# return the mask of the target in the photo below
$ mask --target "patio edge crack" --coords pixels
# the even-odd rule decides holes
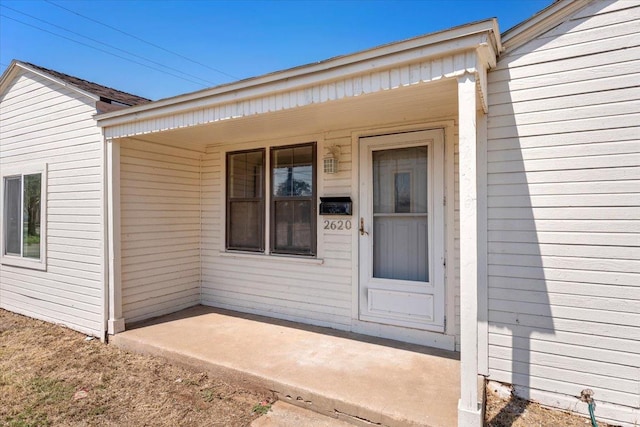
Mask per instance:
[[[354,415],[349,414],[338,410],[334,408],[334,413],[337,417],[339,420],[341,416],[342,416],[355,420],[359,422],[377,426],[387,427],[389,427],[384,424],[378,422],[374,422],[365,418]]]

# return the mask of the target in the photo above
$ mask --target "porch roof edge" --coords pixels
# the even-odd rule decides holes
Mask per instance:
[[[140,120],[169,115],[201,107],[204,100],[208,104],[215,104],[220,97],[239,99],[247,97],[252,98],[279,91],[278,86],[284,83],[288,85],[294,80],[306,79],[300,86],[312,84],[326,80],[335,79],[337,71],[344,70],[348,67],[361,66],[363,71],[374,70],[377,65],[370,62],[395,55],[415,52],[416,58],[425,53],[423,49],[436,47],[440,45],[449,49],[448,53],[442,53],[438,56],[445,56],[462,50],[473,49],[484,43],[490,42],[495,52],[500,52],[502,48],[498,24],[495,18],[484,20],[421,36],[372,48],[352,54],[336,57],[316,63],[296,67],[215,87],[160,100],[144,105],[130,107],[125,110],[104,113],[95,116],[99,126],[104,128],[129,123]],[[486,37],[482,43],[474,42],[465,44],[464,41],[483,35]],[[251,91],[251,95],[243,96],[238,93]],[[343,75],[354,74],[352,71]]]

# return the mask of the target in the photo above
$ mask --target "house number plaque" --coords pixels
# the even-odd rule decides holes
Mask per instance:
[[[346,220],[340,219],[330,220],[323,220],[323,230],[351,230],[352,226],[351,220],[347,219]]]

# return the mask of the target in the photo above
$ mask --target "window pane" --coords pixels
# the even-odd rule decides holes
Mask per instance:
[[[24,175],[24,197],[23,201],[24,205],[23,214],[23,257],[40,259],[40,227],[41,191],[41,174]]]
[[[264,250],[264,205],[263,201],[264,193],[263,189],[264,177],[264,150],[255,150],[255,151],[231,153],[227,154],[227,232],[227,249],[258,251]]]
[[[292,164],[293,160],[293,149],[278,149],[274,151],[272,170],[273,182],[273,194],[277,196],[291,196],[293,192],[292,188],[293,186],[293,168]]]
[[[4,202],[5,206],[5,254],[20,255],[21,235],[21,177],[13,177],[11,178],[5,178],[5,198]]]
[[[305,254],[312,254],[314,251],[312,247],[313,241],[312,210],[313,202],[306,200],[292,200],[290,201],[275,201],[275,216],[274,221],[275,227],[274,252],[300,253]]]
[[[253,152],[229,154],[229,169],[228,173],[229,179],[229,197],[234,198],[253,198],[262,196],[263,156],[262,150]]]
[[[309,145],[304,146],[296,147],[292,150],[294,150],[294,163],[297,165],[312,165],[313,159],[313,146]]]
[[[272,149],[272,203],[271,240],[272,252],[305,255],[315,255],[315,191],[314,187],[315,167],[315,143],[297,146]]]
[[[393,213],[427,213],[427,146],[377,151],[373,152],[374,208],[374,214],[382,213],[386,214]]]
[[[262,250],[263,233],[262,228],[262,213],[263,209],[260,202],[250,201],[249,202],[231,201],[229,207],[230,223],[228,247],[234,249]]]
[[[304,197],[311,196],[313,192],[313,146],[304,146],[292,148],[275,149],[273,159],[273,195],[281,197],[301,196]]]

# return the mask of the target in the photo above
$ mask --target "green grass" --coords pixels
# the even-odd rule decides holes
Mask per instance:
[[[211,402],[216,398],[214,390],[210,389],[206,389],[202,391],[202,397],[205,402]]]
[[[262,415],[268,413],[271,408],[272,404],[258,403],[253,407],[252,412]]]
[[[13,417],[6,417],[7,427],[43,427],[51,425],[50,421],[48,420],[46,415],[35,411],[31,406],[22,412]]]
[[[30,401],[20,413],[5,417],[5,421],[9,427],[43,427],[51,425],[47,415],[47,407],[51,405],[56,405],[60,403],[71,399],[74,392],[72,387],[59,380],[51,378],[37,376],[27,381],[24,385],[31,397]]]
[[[55,404],[72,398],[74,391],[73,387],[70,386],[59,380],[45,377],[34,377],[29,383],[29,388],[37,395],[36,404],[38,406],[50,404]]]

